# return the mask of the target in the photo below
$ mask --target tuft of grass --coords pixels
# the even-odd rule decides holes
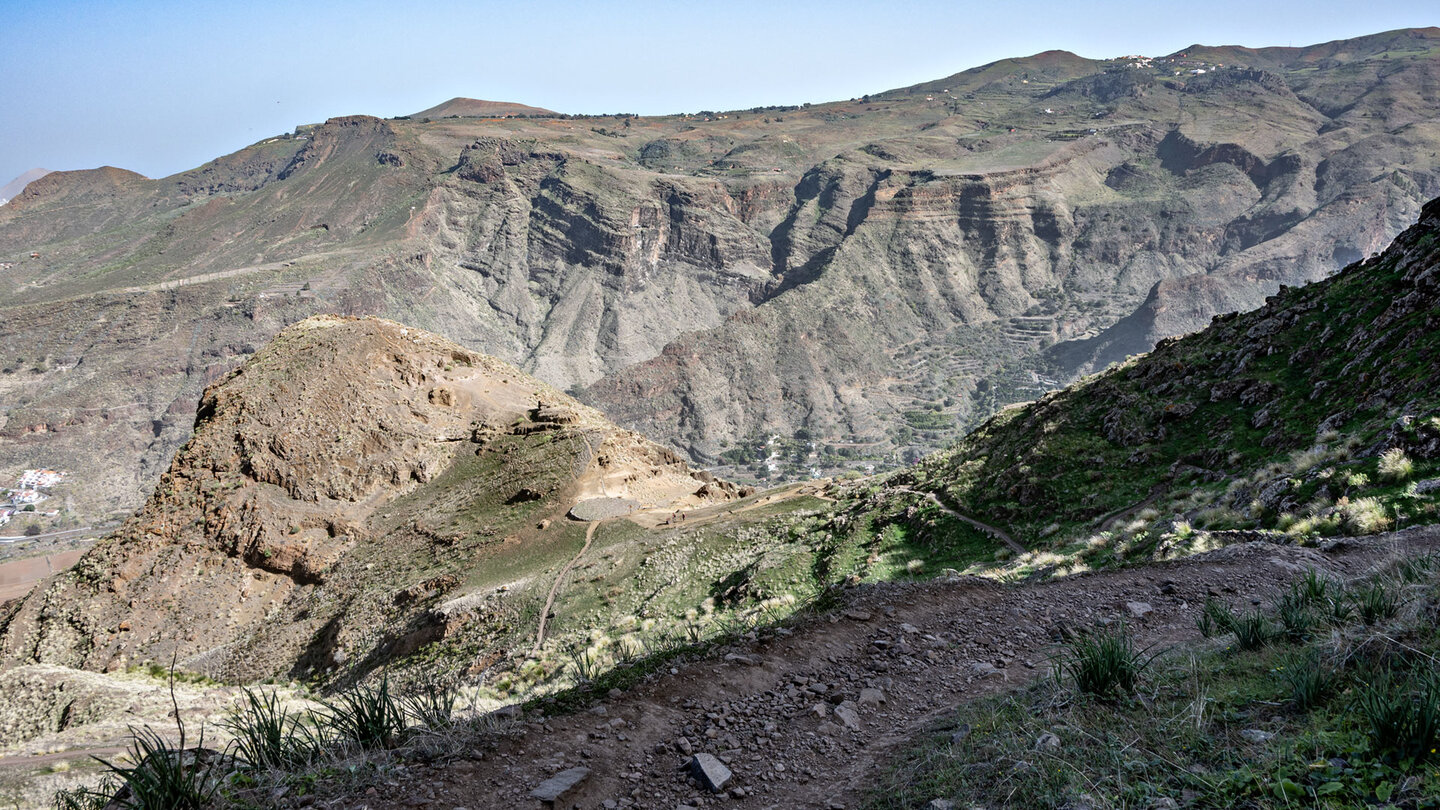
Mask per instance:
[[[1398,613],[1401,602],[1400,594],[1391,586],[1379,579],[1373,579],[1366,585],[1360,586],[1352,590],[1349,596],[1365,625],[1372,626],[1384,620],[1392,618]]]
[[[80,787],[58,790],[52,795],[51,804],[53,810],[104,810],[110,803],[112,798],[119,790],[122,783],[107,775],[96,787]]]
[[[327,710],[321,719],[341,740],[355,744],[364,749],[390,749],[402,742],[407,732],[406,716],[402,703],[390,690],[388,676],[382,676],[379,686],[360,686],[342,693],[335,700],[321,702]]]
[[[1313,568],[1308,568],[1302,578],[1292,586],[1292,591],[1308,605],[1324,605],[1331,594],[1331,581],[1324,575]]]
[[[1364,497],[1348,501],[1343,497],[1337,507],[1343,527],[1354,535],[1366,535],[1378,533],[1390,528],[1392,521],[1384,503],[1377,497]]]
[[[218,794],[219,780],[210,760],[215,753],[203,747],[203,733],[198,747],[187,749],[182,725],[179,744],[173,747],[159,733],[148,727],[131,729],[130,758],[136,765],[125,767],[98,757],[94,758],[124,784],[111,801],[119,807],[135,810],[200,810],[208,806]]]
[[[288,769],[306,766],[312,762],[323,747],[323,742],[313,729],[304,725],[299,716],[285,712],[275,692],[262,692],[246,688],[242,691],[243,703],[221,722],[220,726],[231,733],[230,751],[236,758],[254,769]]]
[[[1382,453],[1377,466],[1377,472],[1382,479],[1395,483],[1399,483],[1409,479],[1414,474],[1414,463],[1401,448],[1390,448]]]
[[[1079,692],[1099,696],[1133,692],[1141,674],[1153,660],[1153,656],[1146,658],[1143,651],[1137,651],[1129,634],[1123,624],[1112,631],[1082,637],[1072,642],[1056,661],[1054,672],[1057,682],[1072,681]]]
[[[1405,584],[1414,584],[1428,581],[1440,566],[1440,557],[1433,553],[1426,553],[1405,557],[1396,562],[1394,568],[1395,575]]]
[[[1257,650],[1265,646],[1275,635],[1270,621],[1263,612],[1257,608],[1247,613],[1235,616],[1231,628],[1236,638],[1237,645],[1241,650],[1250,651]]]
[[[1318,652],[1312,649],[1300,654],[1293,654],[1284,659],[1277,671],[1282,683],[1286,686],[1292,700],[1300,711],[1307,711],[1323,704],[1334,692],[1338,684],[1338,674],[1322,660]]]
[[[1367,727],[1369,741],[1374,752],[1393,761],[1419,766],[1431,757],[1440,743],[1440,676],[1429,672],[1402,683],[1397,682],[1389,672],[1383,675],[1358,693],[1356,706]]]
[[[1229,607],[1214,597],[1207,597],[1202,610],[1202,618],[1206,621],[1206,625],[1212,629],[1225,633],[1233,632],[1236,618]]]
[[[422,681],[401,699],[403,713],[417,723],[432,731],[439,731],[450,728],[455,722],[459,691],[453,683],[431,678]]]
[[[1299,594],[1298,589],[1294,589],[1281,595],[1275,602],[1275,615],[1281,626],[1281,631],[1286,638],[1295,643],[1302,643],[1310,639],[1313,628],[1318,622],[1308,602]]]

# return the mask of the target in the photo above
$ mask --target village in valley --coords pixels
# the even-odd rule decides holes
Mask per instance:
[[[13,487],[0,490],[0,526],[5,526],[17,517],[32,513],[34,517],[54,518],[59,516],[60,509],[46,510],[40,505],[51,499],[51,490],[63,482],[68,473],[51,469],[26,469],[20,474]],[[28,533],[31,537],[40,533],[40,523],[31,523],[35,530]],[[14,542],[22,537],[0,537],[0,541]]]

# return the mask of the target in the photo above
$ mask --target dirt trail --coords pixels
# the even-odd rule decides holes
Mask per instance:
[[[926,497],[942,510],[953,517],[995,537],[1004,543],[1013,551],[1018,554],[1025,554],[1027,549],[1006,532],[997,527],[960,513],[943,503],[934,492],[925,492],[901,487],[901,491]]]
[[[565,579],[573,568],[591,547],[595,534],[601,524],[606,521],[592,521],[587,528],[584,544],[579,552],[560,571],[551,587],[540,615],[535,644],[532,650],[531,655],[538,655],[543,642],[548,618],[553,607],[558,591]]]
[[[1142,644],[1202,643],[1193,621],[1208,595],[1241,607],[1268,597],[1311,567],[1342,576],[1357,576],[1395,553],[1440,549],[1440,527],[1426,527],[1365,540],[1336,542],[1325,551],[1259,543],[1237,545],[1182,561],[1071,577],[1037,584],[1005,586],[977,578],[855,587],[846,593],[847,608],[791,631],[767,632],[705,660],[684,664],[582,714],[527,718],[514,735],[464,761],[433,767],[416,765],[372,794],[315,801],[316,808],[504,808],[541,806],[528,795],[540,782],[569,767],[586,766],[591,776],[561,804],[583,808],[714,806],[763,809],[855,807],[899,749],[964,700],[1015,687],[1049,672],[1047,661],[1069,630],[1124,619]],[[681,769],[691,752],[714,754],[735,773],[723,798],[704,792]]]

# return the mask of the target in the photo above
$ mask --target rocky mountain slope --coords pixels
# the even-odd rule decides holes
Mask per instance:
[[[1280,291],[1254,312],[1221,316],[1199,333],[1165,341],[1143,357],[996,416],[953,448],[896,477],[899,484],[934,493],[960,511],[1004,526],[1029,547],[1071,552],[1086,550],[1100,559],[1181,551],[1197,540],[1192,529],[1257,529],[1298,538],[1331,533],[1370,533],[1403,522],[1433,522],[1437,513],[1440,461],[1440,397],[1432,383],[1440,367],[1440,211],[1438,199],[1385,252],[1350,266],[1331,279]]]
[[[640,509],[687,509],[737,498],[735,487],[691,471],[670,451],[614,426],[593,410],[504,363],[426,333],[383,320],[321,316],[298,322],[203,396],[193,433],[143,509],[68,571],[5,607],[0,638],[5,663],[40,662],[102,671],[177,657],[185,668],[236,681],[324,675],[338,666],[385,662],[461,630],[483,639],[512,632],[503,618],[487,614],[487,596],[508,579],[527,580],[544,573],[549,555],[569,557],[585,529],[566,512],[593,520]],[[474,594],[464,610],[432,611],[439,597]]]
[[[124,514],[140,502],[185,437],[198,395],[286,325],[316,312],[394,317],[504,359],[706,464],[768,432],[815,442],[795,468],[887,463],[950,442],[969,421],[1228,310],[1256,305],[1279,286],[1317,279],[1384,246],[1440,188],[1435,93],[1440,30],[1419,28],[1300,49],[1191,51],[1153,60],[1094,61],[1058,52],[996,63],[911,88],[829,104],[661,117],[338,119],[263,141],[192,171],[154,181],[117,169],[48,174],[0,212],[0,293],[0,467],[41,465],[74,470],[76,517]]]

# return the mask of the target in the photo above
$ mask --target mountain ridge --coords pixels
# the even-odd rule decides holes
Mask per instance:
[[[9,299],[0,344],[0,462],[78,470],[75,515],[122,513],[139,502],[190,428],[184,420],[202,390],[289,322],[320,312],[393,316],[516,363],[702,462],[752,480],[897,464],[944,445],[1000,405],[1129,354],[1168,334],[1200,327],[1217,309],[1251,307],[1280,286],[1316,279],[1385,246],[1440,189],[1433,54],[1396,50],[1390,58],[1287,72],[1243,67],[1175,77],[1176,65],[1089,64],[1052,54],[1066,68],[1052,75],[1009,61],[957,83],[816,105],[677,116],[406,120],[347,117],[268,139],[191,171],[153,181],[92,176],[0,213],[0,257],[15,265],[0,281]],[[773,435],[805,446],[771,469],[748,448]],[[817,339],[820,324],[852,329],[842,341]]]

